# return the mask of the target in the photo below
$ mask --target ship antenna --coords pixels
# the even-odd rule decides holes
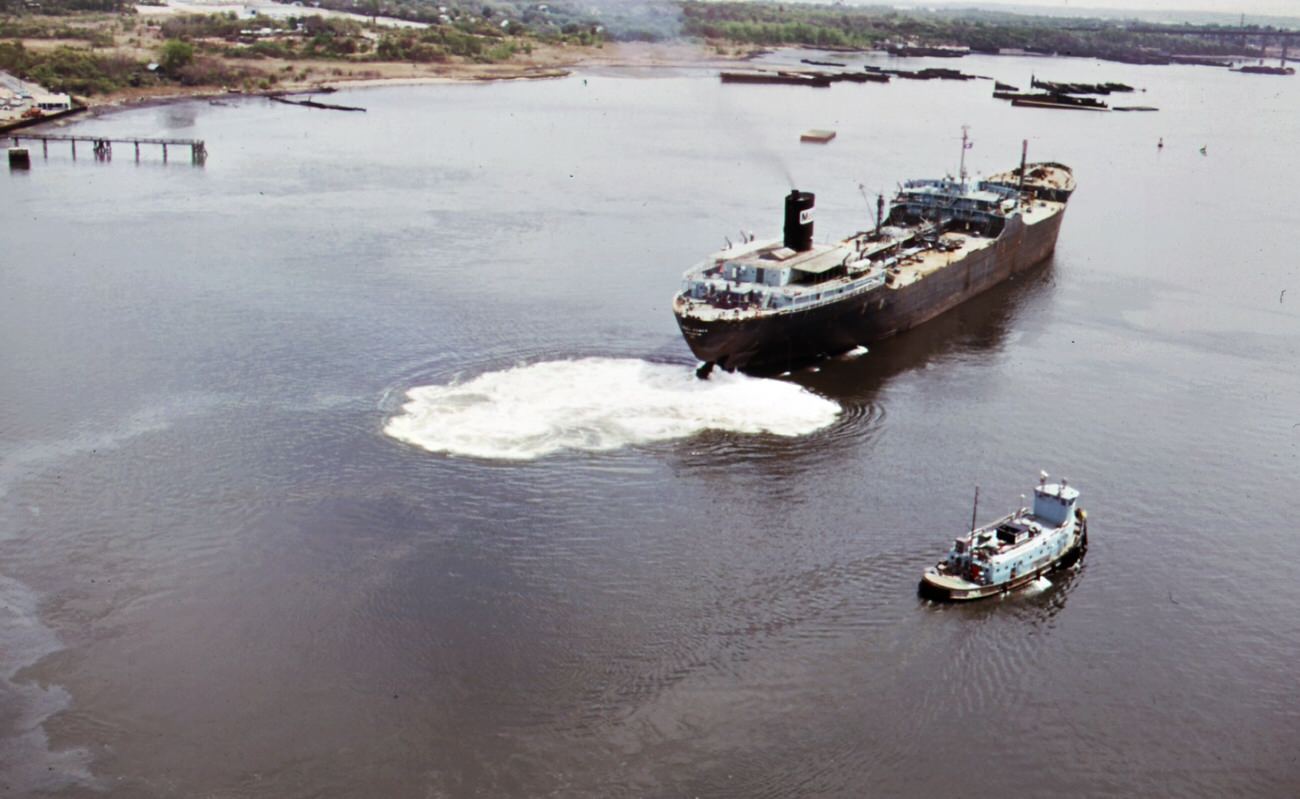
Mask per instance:
[[[976,485],[974,499],[974,504],[972,512],[971,531],[972,537],[976,528],[976,520],[978,505],[979,491],[979,487]]]

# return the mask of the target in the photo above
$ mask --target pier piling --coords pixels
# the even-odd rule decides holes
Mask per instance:
[[[41,141],[43,156],[48,159],[48,142],[53,141],[68,141],[73,160],[77,159],[77,142],[85,142],[90,144],[96,160],[107,161],[112,160],[112,147],[113,143],[132,144],[136,163],[141,159],[141,144],[155,144],[161,147],[163,164],[169,163],[169,147],[174,145],[189,147],[191,152],[191,164],[197,166],[204,166],[208,154],[205,142],[197,139],[83,136],[63,134],[26,134],[14,132],[9,134],[14,146],[18,146],[22,139]]]

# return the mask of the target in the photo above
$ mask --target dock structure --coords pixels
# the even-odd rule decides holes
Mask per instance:
[[[169,147],[188,147],[191,155],[191,164],[202,165],[206,162],[207,153],[205,141],[196,139],[136,137],[110,137],[93,135],[10,133],[10,137],[15,148],[21,144],[21,140],[41,141],[43,157],[48,158],[48,146],[51,141],[70,143],[72,158],[76,159],[78,142],[90,144],[96,160],[111,160],[113,144],[126,145],[133,145],[135,161],[139,162],[141,145],[160,145],[164,164],[168,162]]]

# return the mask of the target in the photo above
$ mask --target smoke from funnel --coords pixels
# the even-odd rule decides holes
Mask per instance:
[[[760,126],[756,121],[752,122],[745,110],[733,102],[728,91],[723,91],[716,95],[710,95],[710,104],[717,112],[717,129],[725,131],[745,146],[752,164],[758,167],[764,168],[782,179],[786,188],[794,191],[797,187],[797,183],[789,166],[772,144],[764,140],[760,134]],[[720,96],[720,101],[713,99]]]

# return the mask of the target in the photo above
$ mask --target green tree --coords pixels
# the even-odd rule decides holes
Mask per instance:
[[[173,39],[165,42],[161,47],[159,61],[160,68],[169,75],[176,75],[182,69],[190,64],[194,57],[194,49],[191,44],[180,40]]]

